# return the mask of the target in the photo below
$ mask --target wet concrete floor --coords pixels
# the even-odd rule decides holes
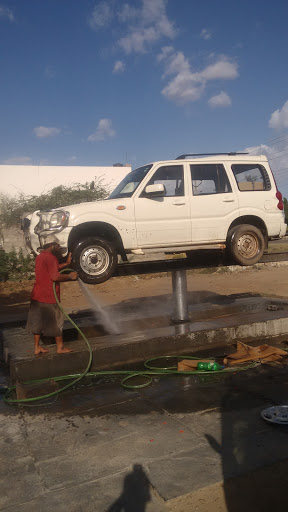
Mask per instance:
[[[288,403],[288,366],[259,366],[246,371],[227,374],[190,376],[181,375],[153,377],[150,387],[134,390],[126,390],[121,387],[120,378],[104,376],[85,379],[72,389],[45,403],[23,408],[7,406],[0,401],[1,459],[0,483],[1,487],[0,510],[10,512],[48,512],[54,508],[58,512],[84,510],[88,512],[121,511],[121,499],[131,503],[130,511],[161,512],[167,510],[197,510],[193,507],[179,509],[174,506],[175,500],[182,499],[206,488],[208,497],[210,486],[222,481],[227,481],[284,461],[288,458],[288,428],[271,425],[261,418],[261,410],[271,405]],[[259,504],[264,495],[267,503],[266,488],[262,488],[259,499],[259,486],[251,489],[250,480],[240,489],[222,486],[226,501],[225,507],[216,510],[238,511],[243,510],[243,493],[249,490],[249,502]],[[278,504],[278,496],[283,497],[283,486],[287,489],[287,475],[282,472],[277,481],[270,480],[270,492],[273,486],[273,505]],[[16,494],[10,486],[11,470],[18,485]],[[246,508],[250,510],[269,510],[265,508]],[[215,355],[222,356],[220,347]],[[197,503],[199,512],[204,509]]]

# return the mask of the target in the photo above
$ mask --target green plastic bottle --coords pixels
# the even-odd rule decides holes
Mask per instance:
[[[215,362],[198,362],[197,366],[197,370],[202,371],[215,371],[222,370],[224,367],[219,364]]]

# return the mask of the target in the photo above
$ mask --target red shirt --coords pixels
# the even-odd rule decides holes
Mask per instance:
[[[53,284],[59,272],[59,263],[57,257],[51,253],[44,250],[36,257],[35,264],[35,276],[36,280],[33,288],[31,296],[31,300],[33,300],[44,303],[56,303],[53,288]],[[60,300],[60,284],[56,281],[56,293],[59,300]]]

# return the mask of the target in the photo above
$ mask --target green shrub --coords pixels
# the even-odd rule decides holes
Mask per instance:
[[[61,207],[84,202],[100,200],[104,199],[108,196],[108,192],[102,184],[102,179],[96,179],[90,183],[87,182],[83,184],[75,183],[69,186],[62,185],[55,187],[47,193],[36,196],[29,196],[22,193],[15,197],[5,194],[0,194],[0,227],[8,228],[14,226],[19,226],[21,217],[36,210],[42,210]]]
[[[284,205],[285,221],[288,225],[288,202],[286,197],[284,197],[283,201]]]
[[[26,257],[21,249],[19,252],[13,250],[5,254],[5,252],[0,250],[0,281],[5,281],[9,280],[16,281],[31,279],[34,275],[34,268],[35,260],[28,255]]]

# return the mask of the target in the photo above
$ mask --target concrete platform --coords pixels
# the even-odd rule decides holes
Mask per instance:
[[[160,299],[140,299],[108,308],[112,320],[116,319],[122,334],[116,335],[104,335],[103,329],[97,325],[91,311],[84,311],[74,314],[74,318],[90,341],[93,351],[92,371],[107,369],[120,368],[132,364],[136,365],[144,360],[161,355],[191,354],[201,352],[203,357],[206,350],[211,353],[231,351],[237,340],[256,342],[269,339],[269,344],[288,340],[288,301],[244,294],[242,295],[219,296],[211,295],[206,297],[206,302],[190,305],[189,311],[191,322],[178,325],[171,325],[170,316],[166,314],[171,305],[168,298],[166,302]],[[1,357],[9,367],[11,381],[23,381],[82,372],[86,367],[88,360],[87,347],[75,329],[67,322],[64,327],[64,339],[73,352],[64,356],[56,354],[56,347],[47,340],[49,355],[34,356],[31,336],[26,333],[22,326],[2,328]]]
[[[59,396],[57,401],[33,408],[19,409],[6,406],[0,400],[0,450],[1,454],[0,483],[1,487],[0,512],[67,512],[113,512],[127,510],[138,512],[204,512],[208,510],[221,512],[266,511],[285,507],[287,490],[288,428],[272,425],[261,419],[261,410],[273,404],[288,402],[287,368],[258,367],[243,373],[233,374],[183,377],[173,376],[153,379],[151,387],[136,391],[126,391],[113,379],[97,379]]]

